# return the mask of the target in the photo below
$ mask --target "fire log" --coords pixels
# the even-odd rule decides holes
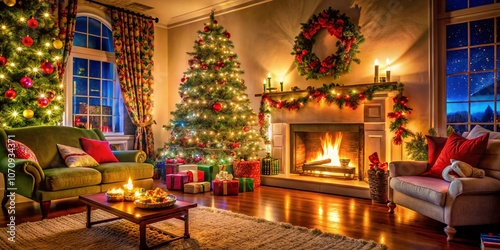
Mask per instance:
[[[320,165],[324,164],[332,162],[330,161],[332,160],[328,158],[328,159],[319,160],[317,161],[307,162],[302,165],[304,166]]]

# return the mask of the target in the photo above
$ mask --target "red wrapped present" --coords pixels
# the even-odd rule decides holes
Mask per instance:
[[[204,182],[204,172],[200,170],[186,170],[188,171],[184,171],[178,172],[182,174],[187,174],[189,177],[189,182]]]
[[[260,180],[261,170],[260,161],[234,161],[233,164],[234,177],[239,178],[244,177],[249,178],[253,178],[254,182],[254,187],[256,188],[260,186]]]
[[[174,174],[178,173],[178,168],[179,164],[173,163],[166,163],[165,166],[165,170],[166,174]]]
[[[166,185],[167,189],[172,190],[183,190],[184,188],[184,184],[188,183],[189,181],[189,176],[186,174],[167,174],[166,177]]]
[[[190,182],[192,183],[188,183],[184,184],[184,192],[186,193],[190,193],[194,194],[198,193],[209,192],[211,191],[211,183],[209,182]]]
[[[234,179],[230,180],[213,180],[212,182],[214,195],[238,195],[239,191],[239,181]]]

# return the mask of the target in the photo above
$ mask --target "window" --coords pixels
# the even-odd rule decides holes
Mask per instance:
[[[440,96],[445,100],[446,118],[446,125],[452,126],[456,132],[460,133],[471,130],[476,124],[494,131],[500,131],[500,88],[499,84],[500,74],[500,6],[493,0],[446,0],[445,6],[438,7],[438,48],[443,48],[439,53],[438,65],[442,65],[437,72],[441,91],[446,94]],[[494,10],[485,15],[485,10]]]
[[[67,74],[68,80],[71,84],[67,100],[71,102],[69,106],[71,110],[66,110],[72,116],[68,118],[74,126],[89,128],[97,128],[104,132],[123,132],[123,102],[117,79],[113,43],[111,30],[104,21],[97,17],[85,15],[81,15],[77,17],[72,53],[69,59]]]

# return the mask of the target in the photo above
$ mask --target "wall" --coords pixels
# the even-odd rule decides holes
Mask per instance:
[[[278,85],[277,81],[282,75],[284,79],[284,89],[288,90],[294,86],[304,89],[310,86],[319,87],[324,83],[333,82],[346,85],[373,82],[373,67],[376,57],[380,62],[380,71],[385,73],[385,59],[389,58],[391,62],[392,80],[403,82],[405,86],[405,93],[410,99],[408,105],[415,109],[410,116],[409,128],[414,131],[427,131],[430,123],[430,103],[429,92],[430,86],[429,57],[430,53],[429,16],[430,9],[428,1],[397,0],[333,0],[313,1],[291,0],[276,0],[234,12],[215,17],[219,23],[227,29],[235,46],[234,51],[238,54],[242,69],[245,70],[244,78],[252,108],[258,113],[260,98],[253,95],[262,92],[262,81],[271,72],[274,86]],[[328,78],[317,80],[305,80],[305,77],[299,76],[294,64],[294,58],[291,54],[295,36],[299,34],[302,23],[306,22],[312,15],[320,12],[330,6],[344,13],[360,26],[366,40],[360,47],[360,64],[353,64],[351,72],[342,76],[338,79]],[[168,116],[180,99],[177,92],[181,77],[188,67],[187,63],[189,58],[186,52],[192,52],[194,43],[197,38],[197,31],[203,29],[204,25],[202,21],[168,29],[168,87],[161,92],[157,91],[155,95],[166,97],[155,103],[156,109],[161,109],[154,118],[159,122],[159,116]],[[333,53],[337,47],[325,44],[334,41],[331,37],[319,37],[313,51],[320,57]],[[166,132],[155,135],[157,147],[169,138]],[[393,147],[392,161],[402,157],[401,148]],[[157,79],[156,84],[165,84]],[[208,14],[205,21],[209,19]]]

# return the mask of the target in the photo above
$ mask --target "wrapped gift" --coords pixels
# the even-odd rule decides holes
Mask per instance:
[[[222,164],[220,165],[215,165],[213,166],[214,170],[213,171],[214,175],[214,179],[215,179],[215,175],[219,173],[220,171],[224,171],[230,173],[228,174],[233,174],[233,168],[232,164]]]
[[[209,192],[211,191],[211,187],[210,189],[211,183],[209,182],[190,182],[192,183],[188,183],[184,184],[184,192],[186,193],[190,193],[194,194],[198,193]]]
[[[261,167],[262,165],[261,171],[262,175],[278,175],[280,171],[279,167],[279,163],[278,159],[275,159],[270,156],[270,153],[267,153],[267,155],[263,160],[262,158]]]
[[[189,181],[189,176],[186,174],[167,174],[166,177],[166,185],[167,189],[172,190],[183,190],[184,188],[184,184],[188,183]]]
[[[260,186],[260,176],[261,174],[260,161],[235,161],[234,160],[233,165],[234,176],[238,178],[243,177],[249,178],[253,178],[254,180],[254,187],[256,188]]]
[[[157,173],[157,179],[159,178],[163,184],[164,183],[166,182],[166,177],[165,166],[166,165],[164,161],[159,161],[161,162],[156,162],[155,167],[155,176]]]
[[[168,174],[175,174],[179,172],[178,169],[179,164],[175,163],[166,163],[165,166],[165,173]]]
[[[181,172],[189,170],[198,170],[198,165],[194,164],[183,164],[178,166],[179,172]]]
[[[204,172],[200,170],[188,170],[184,171],[180,171],[179,173],[183,174],[187,174],[189,177],[189,182],[201,182],[205,181],[204,176]]]
[[[198,164],[198,170],[204,172],[204,180],[208,182],[210,182],[215,179],[216,172],[215,174],[214,169],[214,167],[213,166],[200,164],[199,166]]]
[[[232,178],[234,177],[226,171],[221,171],[220,173],[216,175],[216,179],[212,181],[212,183],[214,195],[238,195],[239,191],[239,181]]]
[[[248,178],[242,177],[244,178],[236,178],[239,182],[239,192],[247,192],[254,191],[254,181],[252,178]]]

